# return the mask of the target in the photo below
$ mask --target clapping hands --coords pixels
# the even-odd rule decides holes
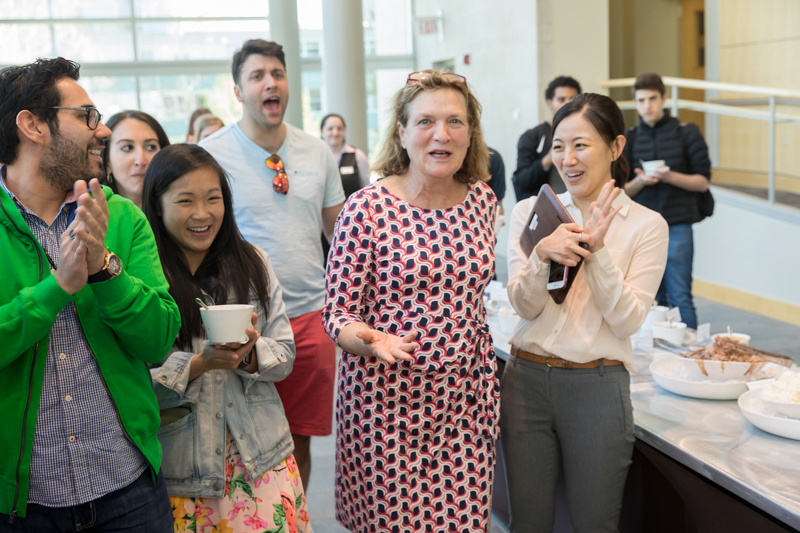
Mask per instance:
[[[59,257],[58,268],[55,274],[56,280],[65,291],[73,295],[85,286],[89,276],[98,272],[104,267],[106,251],[104,242],[108,226],[109,214],[106,197],[98,180],[94,178],[89,184],[94,198],[89,194],[86,182],[82,181],[75,182],[74,189],[78,206],[75,213],[75,217],[62,236]]]

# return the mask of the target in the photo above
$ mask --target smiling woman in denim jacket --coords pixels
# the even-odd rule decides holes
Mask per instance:
[[[282,380],[290,373],[295,355],[293,335],[285,310],[281,289],[266,252],[244,241],[235,223],[229,183],[221,167],[202,147],[182,144],[168,147],[154,156],[146,175],[143,194],[143,209],[153,229],[164,270],[181,313],[182,325],[174,347],[159,367],[151,370],[162,416],[162,426],[158,434],[163,450],[163,468],[173,509],[176,531],[220,531],[233,532],[258,530],[295,531],[310,530],[302,484],[292,452],[293,442],[281,402],[273,382]],[[214,346],[203,342],[204,332],[195,298],[204,292],[212,296],[217,304],[244,303],[254,304],[253,327],[246,330],[249,342]]]

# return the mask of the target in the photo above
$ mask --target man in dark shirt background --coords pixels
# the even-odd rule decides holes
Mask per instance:
[[[624,191],[637,202],[661,214],[669,224],[669,248],[666,270],[656,298],[660,304],[679,307],[682,319],[690,328],[697,328],[696,313],[691,294],[693,250],[693,235],[692,224],[701,221],[707,213],[702,210],[704,195],[709,188],[711,169],[707,145],[697,125],[681,123],[664,108],[666,102],[665,87],[661,78],[657,74],[647,73],[638,77],[633,89],[633,95],[639,116],[639,125],[629,129],[624,153],[630,164],[631,172]],[[666,165],[649,176],[645,175],[640,161],[664,160]]]
[[[504,216],[503,202],[502,202],[506,191],[505,172],[505,168],[503,160],[499,153],[492,148],[487,147],[490,153],[489,166],[490,179],[487,183],[495,194],[497,200],[498,208],[497,216]],[[497,230],[504,224],[500,224]]]
[[[578,81],[568,76],[559,76],[550,82],[545,92],[546,104],[550,112],[549,118],[541,124],[525,132],[520,138],[518,144],[518,152],[517,167],[512,178],[517,202],[537,194],[542,185],[549,184],[556,193],[566,192],[566,187],[553,166],[550,151],[552,140],[550,135],[553,117],[560,108],[574,97],[581,93],[581,87]]]

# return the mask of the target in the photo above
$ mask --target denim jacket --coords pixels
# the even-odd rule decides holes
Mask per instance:
[[[253,374],[240,370],[211,370],[189,382],[190,360],[203,349],[202,339],[194,339],[192,354],[174,348],[159,365],[150,369],[162,416],[166,409],[184,411],[186,415],[161,427],[157,434],[163,448],[162,468],[170,495],[186,497],[223,497],[226,482],[225,467],[226,427],[230,429],[250,479],[257,479],[294,452],[293,442],[281,401],[273,382],[282,380],[291,372],[295,354],[293,334],[285,310],[281,289],[267,254],[259,249],[264,256],[269,276],[270,308],[265,322],[263,308],[252,293],[249,298],[259,316],[256,328],[262,335],[256,343],[258,370]]]

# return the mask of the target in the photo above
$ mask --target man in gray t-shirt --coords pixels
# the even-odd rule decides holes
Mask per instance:
[[[345,199],[334,155],[323,141],[283,122],[289,96],[283,48],[277,43],[256,39],[247,41],[234,56],[232,68],[237,99],[243,103],[243,117],[238,123],[224,128],[204,140],[200,145],[211,153],[229,175],[233,194],[235,217],[245,239],[265,249],[270,257],[283,291],[283,297],[294,334],[297,352],[292,373],[277,385],[295,443],[295,456],[304,486],[308,486],[310,467],[310,437],[331,435],[335,371],[335,347],[324,332],[321,316],[324,297],[325,273],[320,233],[332,236],[335,222]]]

